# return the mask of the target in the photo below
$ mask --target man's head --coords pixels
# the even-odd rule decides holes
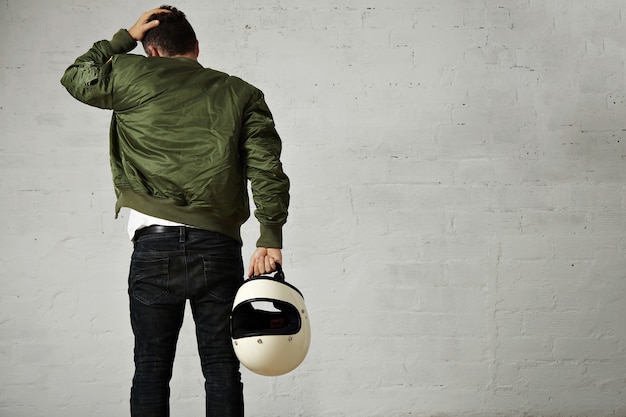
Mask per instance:
[[[193,55],[197,56],[198,48],[198,44],[195,32],[183,12],[171,6],[164,5],[159,8],[169,12],[155,13],[147,21],[159,20],[159,25],[147,32],[142,40],[143,47],[148,55],[170,56]]]

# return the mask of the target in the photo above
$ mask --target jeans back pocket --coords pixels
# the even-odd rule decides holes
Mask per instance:
[[[133,258],[131,262],[129,278],[129,293],[136,299],[144,304],[149,305],[153,304],[169,294],[169,259],[165,258],[145,259]]]

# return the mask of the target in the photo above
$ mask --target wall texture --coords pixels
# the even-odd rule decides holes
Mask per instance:
[[[284,163],[294,187],[285,248],[287,277],[304,292],[313,323],[313,343],[307,361],[291,375],[271,379],[244,372],[248,416],[361,417],[428,416],[626,416],[626,120],[625,56],[626,4],[621,0],[384,0],[212,0],[182,0],[175,4],[188,14],[201,42],[201,64],[244,77],[264,90],[284,141]],[[132,368],[132,343],[127,314],[126,277],[131,246],[125,235],[125,214],[115,221],[107,151],[108,112],[83,106],[66,95],[58,81],[64,69],[94,42],[133,24],[140,13],[158,5],[145,1],[3,0],[0,5],[0,396],[0,417],[72,417],[125,415]],[[189,314],[181,338],[172,389],[172,416],[203,415],[203,387]],[[258,228],[253,220],[245,226],[247,259]]]

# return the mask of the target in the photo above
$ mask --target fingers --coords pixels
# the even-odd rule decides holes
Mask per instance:
[[[170,10],[156,8],[152,10],[145,12],[141,15],[137,21],[128,31],[132,38],[137,41],[141,41],[145,35],[146,32],[155,27],[159,25],[160,22],[158,20],[154,20],[148,21],[154,14],[165,13],[170,13]]]
[[[258,257],[251,260],[250,267],[248,273],[248,277],[254,276],[258,276],[275,271],[275,260],[267,255],[266,256]]]
[[[138,20],[138,22],[143,22],[143,23],[147,22],[150,18],[152,16],[156,14],[166,13],[170,13],[171,11],[166,9],[156,8],[149,11],[147,11],[143,13],[142,14]]]
[[[250,264],[248,271],[248,277],[261,275],[273,272],[277,270],[276,264],[282,262],[282,255],[280,250],[261,248],[257,248],[251,257]]]
[[[275,259],[268,255],[268,256],[265,257],[265,273],[267,273],[272,272],[276,270],[276,264]]]
[[[248,279],[249,278],[255,275],[255,266],[253,262],[254,261],[251,261],[249,267],[247,275]]]
[[[248,277],[256,275],[260,275],[259,270],[260,272],[260,262],[265,259],[263,258],[267,255],[267,251],[262,248],[257,248],[252,255],[250,261],[250,265],[248,271]]]
[[[157,20],[153,20],[144,24],[142,28],[145,29],[145,32],[159,25],[161,23]]]

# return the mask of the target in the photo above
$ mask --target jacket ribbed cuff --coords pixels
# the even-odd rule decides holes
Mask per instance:
[[[282,249],[282,226],[272,226],[260,224],[260,237],[257,241],[256,245],[257,247]]]
[[[130,35],[126,29],[120,29],[113,37],[110,42],[110,44],[114,54],[120,54],[127,53],[131,51],[136,47],[137,43]]]

